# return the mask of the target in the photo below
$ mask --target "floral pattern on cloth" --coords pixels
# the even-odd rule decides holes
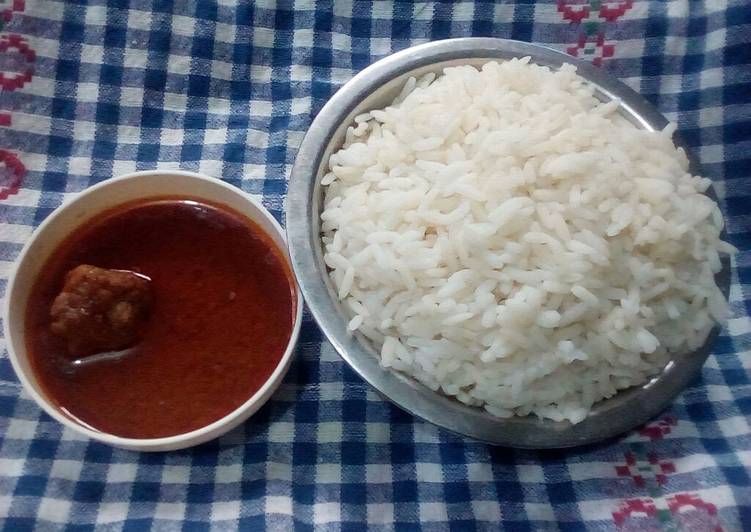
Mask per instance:
[[[563,19],[579,26],[579,32],[575,43],[565,48],[568,53],[573,56],[590,60],[596,66],[602,66],[603,60],[614,56],[615,50],[615,43],[606,40],[606,34],[610,23],[614,23],[633,7],[633,0],[610,1],[592,0],[558,0],[558,10],[561,14]]]
[[[655,451],[650,450],[650,443],[660,440],[669,435],[677,423],[675,418],[668,415],[650,423],[640,429],[637,433],[647,438],[647,442],[628,442],[629,450],[624,453],[625,463],[614,467],[618,476],[631,478],[636,486],[643,489],[650,497],[631,498],[623,501],[613,513],[613,518],[618,530],[626,532],[646,530],[684,532],[722,532],[723,528],[720,524],[715,505],[702,499],[699,495],[691,493],[680,493],[667,496],[662,489],[668,482],[669,475],[678,472],[674,461],[660,459]]]
[[[0,92],[11,92],[22,88],[33,79],[34,72],[35,52],[21,35],[11,33],[9,34],[0,34]],[[26,172],[26,167],[19,158],[17,154],[0,145],[0,201],[18,192]],[[14,14],[23,12],[25,8],[25,0],[6,0],[5,4],[0,4],[0,32]],[[12,126],[12,115],[0,107],[0,129]]]

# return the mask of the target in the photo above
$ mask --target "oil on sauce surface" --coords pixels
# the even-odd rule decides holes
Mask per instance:
[[[251,221],[225,207],[187,199],[165,198],[130,203],[101,214],[74,232],[50,257],[31,292],[26,317],[28,351],[33,369],[47,395],[68,414],[95,429],[125,437],[151,438],[175,435],[203,427],[236,409],[264,384],[279,363],[291,335],[297,306],[292,276],[278,248],[264,232]],[[154,296],[152,309],[140,342],[122,356],[76,365],[66,351],[64,341],[50,332],[50,306],[62,287],[66,272],[81,264],[134,271],[150,277]]]

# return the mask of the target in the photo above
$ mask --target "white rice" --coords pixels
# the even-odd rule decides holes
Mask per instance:
[[[643,384],[673,357],[700,347],[715,323],[726,318],[727,305],[713,278],[720,268],[719,254],[733,252],[732,246],[721,241],[722,216],[716,203],[703,194],[711,181],[688,173],[687,156],[671,142],[674,125],[661,132],[640,131],[617,113],[618,102],[601,103],[570,64],[557,71],[530,64],[527,59],[448,68],[437,78],[410,79],[394,105],[356,117],[342,148],[331,156],[321,220],[326,263],[349,318],[349,330],[361,332],[379,350],[381,366],[404,372],[430,387],[501,417],[532,414],[555,420],[582,421],[596,402],[630,386]]]

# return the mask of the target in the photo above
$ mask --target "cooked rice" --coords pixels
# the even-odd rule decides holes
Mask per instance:
[[[727,304],[713,277],[721,268],[720,255],[734,250],[719,237],[724,220],[716,203],[704,194],[711,181],[689,173],[686,155],[672,143],[673,125],[658,133],[639,130],[618,114],[619,102],[601,103],[570,64],[557,71],[531,64],[528,59],[447,68],[439,78],[410,79],[393,105],[357,117],[342,148],[331,156],[321,220],[326,263],[352,330],[361,332],[379,350],[381,366],[404,372],[430,387],[501,417],[532,414],[554,420],[582,421],[596,402],[630,386],[641,384],[663,369],[669,359],[701,347],[714,324],[726,318]]]

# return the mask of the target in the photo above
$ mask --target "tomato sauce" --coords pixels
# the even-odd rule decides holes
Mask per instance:
[[[263,385],[280,362],[293,330],[297,302],[293,277],[280,250],[258,225],[226,207],[188,198],[157,198],[126,204],[100,214],[72,233],[47,260],[32,290],[26,312],[26,339],[31,365],[46,395],[71,417],[92,428],[124,437],[152,438],[176,435],[206,426],[235,410]],[[67,352],[63,340],[50,331],[50,307],[63,286],[66,273],[80,264],[137,272],[151,279],[153,303],[139,343],[119,356],[75,363]]]

